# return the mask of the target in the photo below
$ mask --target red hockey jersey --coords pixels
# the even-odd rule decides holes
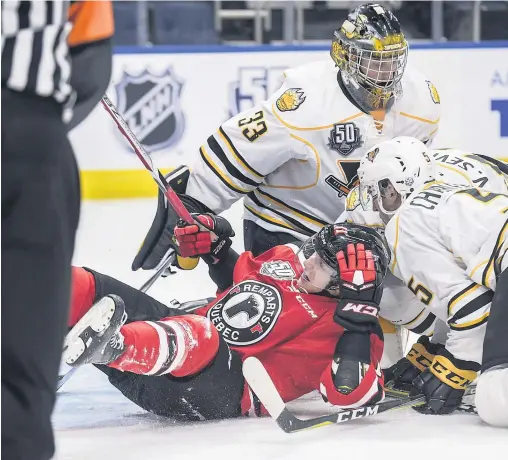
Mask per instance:
[[[243,253],[238,260],[234,272],[234,284],[211,303],[195,312],[209,318],[228,345],[245,359],[254,355],[262,361],[285,402],[290,401],[319,388],[321,374],[332,361],[336,344],[344,329],[332,320],[336,304],[336,299],[300,292],[295,281],[303,270],[295,255],[298,248],[292,245],[276,246],[255,259],[250,252]]]

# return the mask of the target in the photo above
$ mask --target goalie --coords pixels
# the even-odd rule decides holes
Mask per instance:
[[[214,267],[219,272],[216,277],[221,294],[206,305],[188,314],[165,305],[119,281],[89,269],[74,268],[70,331],[64,344],[64,361],[73,367],[92,362],[108,376],[111,383],[133,402],[149,412],[182,420],[204,420],[237,417],[251,413],[258,415],[266,413],[246,384],[241,371],[242,361],[250,356],[257,356],[264,364],[284,400],[290,401],[317,389],[328,402],[343,408],[357,407],[383,399],[383,378],[379,366],[383,345],[378,319],[379,301],[389,257],[384,240],[375,231],[355,225],[327,225],[299,247],[292,244],[278,246],[255,258],[249,251],[239,256],[230,249]],[[225,219],[215,216],[195,216],[200,221],[206,220],[217,234],[229,225]],[[174,231],[187,236],[187,245],[200,244],[191,225],[180,223]]]
[[[328,60],[309,63],[286,71],[280,88],[266,100],[224,122],[203,144],[192,167],[182,166],[169,174],[168,181],[191,212],[220,214],[238,200],[244,199],[244,248],[257,256],[278,244],[303,241],[337,218],[348,192],[357,183],[357,170],[361,156],[379,141],[403,135],[413,136],[426,143],[431,142],[438,129],[441,110],[439,94],[431,81],[407,64],[408,46],[397,18],[383,6],[371,2],[355,7],[335,32]],[[174,248],[173,229],[178,218],[160,194],[155,219],[132,265],[133,270],[157,268],[168,251]],[[179,257],[176,266],[187,269],[196,265],[197,259],[184,260]],[[197,255],[189,250],[185,257]]]

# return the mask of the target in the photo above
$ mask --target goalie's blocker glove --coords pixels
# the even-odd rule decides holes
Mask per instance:
[[[157,211],[151,226],[132,264],[132,270],[135,271],[139,269],[148,270],[157,269],[166,258],[169,251],[177,251],[177,246],[174,240],[174,229],[180,219],[174,210],[168,203],[166,198],[160,190],[158,196],[158,200]],[[180,166],[165,176],[169,184],[178,195],[189,212],[200,213],[212,212],[205,205],[185,194],[185,193],[190,172],[188,166]],[[187,270],[195,268],[199,261],[199,258],[188,258],[182,257],[178,254],[175,261],[174,266]]]

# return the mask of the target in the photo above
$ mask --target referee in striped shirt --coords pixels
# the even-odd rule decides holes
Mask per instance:
[[[70,82],[71,70],[67,37],[72,27],[67,21],[68,3],[61,1],[7,1],[1,1],[2,41],[1,73],[2,77],[1,114],[2,118],[1,171],[2,217],[2,390],[2,458],[13,460],[50,459],[55,451],[50,418],[55,400],[55,389],[70,300],[71,261],[79,215],[80,197],[78,173],[73,151],[67,136],[67,123],[72,116],[72,107],[75,94]]]

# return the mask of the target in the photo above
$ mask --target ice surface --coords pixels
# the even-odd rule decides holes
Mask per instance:
[[[104,375],[90,365],[78,370],[59,392],[53,419],[56,438],[58,459],[108,460],[175,459],[286,459],[290,460],[305,459],[396,459],[475,458],[491,454],[504,458],[508,441],[508,430],[490,428],[483,424],[477,416],[464,414],[438,417],[420,415],[411,410],[402,410],[365,419],[289,435],[281,431],[270,418],[249,418],[217,422],[177,423],[144,412],[109,385]],[[129,200],[121,201],[87,202],[83,204],[74,264],[88,266],[135,286],[141,286],[151,274],[130,271],[131,262],[153,218],[155,200]],[[165,303],[175,298],[182,301],[214,295],[214,285],[208,280],[206,266],[201,265],[195,270],[158,281],[148,293]],[[329,409],[319,398],[312,395],[293,403],[292,407],[303,417],[325,414]],[[236,204],[226,215],[233,223],[238,235],[235,248],[241,251],[241,204]]]

